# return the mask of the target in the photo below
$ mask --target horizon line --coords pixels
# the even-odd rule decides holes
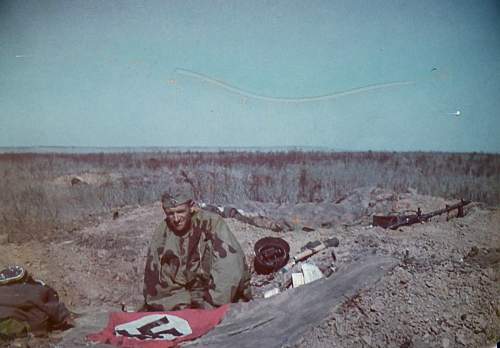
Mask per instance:
[[[324,152],[338,152],[361,153],[375,152],[388,153],[392,152],[399,153],[446,153],[467,154],[471,153],[499,155],[500,152],[492,152],[472,150],[468,151],[425,150],[402,150],[372,149],[356,150],[341,148],[337,148],[326,146],[300,145],[251,146],[91,146],[87,145],[83,146],[69,145],[25,145],[21,146],[0,146],[0,154],[15,153],[78,153],[82,154],[89,153],[99,153],[108,152],[106,153],[134,152],[138,153],[143,152],[162,152],[162,150],[177,150],[181,152],[197,151],[208,152],[218,152],[228,150],[240,152],[266,150],[267,152],[274,151],[288,151],[309,152],[313,151]],[[92,151],[72,151],[70,150],[90,150]],[[58,149],[66,151],[50,151]],[[100,150],[109,150],[107,151],[98,151]]]

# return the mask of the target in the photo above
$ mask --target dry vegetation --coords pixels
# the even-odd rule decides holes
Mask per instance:
[[[462,198],[497,205],[500,201],[500,155],[475,153],[461,154],[440,153],[336,152],[294,152],[189,152],[62,154],[0,154],[0,188],[2,195],[0,202],[1,234],[11,241],[20,241],[30,238],[42,238],[55,232],[60,228],[67,230],[99,215],[127,205],[144,205],[157,200],[160,193],[180,174],[193,183],[199,199],[212,203],[237,205],[239,201],[290,203],[325,201],[335,201],[356,188],[370,186],[404,192],[411,186],[421,193],[448,198]]]
[[[65,305],[81,316],[74,330],[52,333],[46,338],[28,339],[26,346],[47,347],[87,347],[86,333],[99,331],[105,325],[107,312],[118,310],[123,302],[132,309],[142,304],[142,281],[147,245],[157,224],[164,216],[158,201],[159,194],[179,176],[191,181],[200,199],[210,203],[230,204],[268,216],[296,219],[318,228],[307,232],[300,228],[285,232],[275,232],[231,219],[225,219],[242,245],[250,265],[253,259],[253,244],[263,236],[280,236],[289,242],[293,256],[307,243],[336,236],[341,244],[335,250],[335,270],[331,284],[339,293],[338,305],[323,303],[325,318],[300,327],[300,340],[274,335],[279,343],[259,345],[282,347],[479,347],[496,343],[500,336],[500,272],[500,213],[500,155],[428,153],[224,152],[171,152],[160,153],[64,154],[0,154],[1,195],[0,204],[0,265],[17,264],[26,266],[29,272],[56,289]],[[476,201],[466,207],[465,217],[457,219],[441,216],[428,223],[409,226],[392,231],[370,226],[372,214],[391,211],[414,211],[418,206],[425,212],[441,208],[459,198]],[[398,264],[371,286],[360,276],[361,287],[344,293],[344,281],[334,282],[363,255],[390,258]],[[231,337],[223,342],[212,341],[209,334],[194,346],[233,347],[242,336]],[[252,285],[257,299],[269,287],[275,286],[272,281],[253,274]],[[310,258],[320,266],[333,265],[329,249]],[[273,326],[256,326],[261,332],[246,332],[251,339],[271,337]],[[292,289],[274,298],[279,305],[298,289]],[[301,308],[296,318],[308,317],[307,309]],[[284,318],[281,310],[272,310],[269,315]],[[22,339],[11,346],[22,347]]]

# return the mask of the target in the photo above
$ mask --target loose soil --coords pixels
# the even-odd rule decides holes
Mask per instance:
[[[330,266],[339,272],[359,255],[369,253],[393,256],[399,260],[398,265],[386,274],[375,287],[365,289],[346,299],[342,305],[331,309],[329,318],[306,333],[293,347],[493,347],[500,337],[500,209],[487,207],[479,203],[467,205],[464,218],[435,217],[431,222],[389,230],[371,226],[372,207],[382,207],[386,210],[416,210],[419,206],[425,213],[455,203],[438,197],[422,196],[413,191],[396,197],[392,192],[377,192],[379,200],[372,204],[369,195],[373,190],[358,191],[356,204],[346,205],[349,199],[336,204],[343,204],[341,215],[336,214],[330,228],[318,228],[310,232],[303,231],[298,222],[296,231],[278,233],[248,225],[234,219],[225,219],[244,249],[249,264],[253,264],[253,244],[264,236],[279,236],[290,244],[292,256],[307,242],[335,237],[341,241],[339,247],[333,249],[336,259],[332,259],[332,249],[325,250],[309,260],[324,269]],[[159,203],[146,206],[124,207],[114,214],[102,216],[92,224],[73,231],[55,231],[39,239],[20,244],[6,243],[0,244],[0,266],[16,264],[25,266],[34,277],[43,281],[58,291],[61,299],[73,313],[88,313],[120,310],[123,305],[129,308],[136,308],[142,304],[142,282],[146,251],[152,231],[164,217]],[[313,225],[319,210],[322,222],[327,221],[330,204],[312,203],[307,206],[287,207],[291,212],[287,215],[284,207],[258,205],[267,214],[272,214],[273,208],[283,216],[290,216]],[[54,347],[66,332],[54,332],[47,338],[17,339],[10,346],[23,347]],[[277,281],[271,276],[254,276],[252,282],[255,296],[259,297]],[[255,206],[252,202],[246,202],[245,210]]]

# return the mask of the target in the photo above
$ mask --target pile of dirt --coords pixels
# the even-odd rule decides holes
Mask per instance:
[[[390,254],[399,258],[400,264],[385,276],[378,287],[366,290],[349,299],[339,308],[332,309],[330,319],[304,337],[297,347],[341,347],[356,346],[379,347],[478,347],[493,346],[500,338],[500,268],[498,248],[500,244],[500,233],[498,227],[500,220],[500,211],[484,209],[477,205],[469,209],[465,218],[447,221],[439,221],[405,227],[398,231],[384,230],[380,228],[354,228],[347,231],[351,254],[356,254],[356,249],[373,248],[373,252]]]
[[[443,208],[446,202],[443,198],[419,196],[413,188],[404,193],[398,193],[377,187],[367,187],[354,190],[333,202],[324,201],[293,204],[283,204],[247,201],[239,203],[235,207],[242,210],[243,214],[253,217],[258,216],[271,217],[276,221],[286,221],[288,225],[295,226],[296,230],[304,226],[312,228],[331,228],[337,225],[345,225],[368,224],[373,214],[386,214],[392,212],[405,212],[416,211],[418,207],[425,211]]]
[[[76,185],[80,185],[84,184],[98,186],[104,185],[118,180],[122,178],[122,175],[118,173],[98,173],[84,172],[77,175],[65,175],[59,176],[53,179],[51,183],[57,186],[63,186],[67,187]]]
[[[282,237],[290,244],[292,256],[307,242],[337,237],[341,243],[335,250],[337,273],[357,259],[359,255],[374,254],[390,256],[398,260],[398,265],[384,276],[376,287],[365,289],[345,300],[342,305],[330,309],[330,315],[321,325],[312,329],[293,345],[297,347],[341,347],[356,346],[379,347],[429,347],[484,346],[500,339],[500,274],[499,257],[500,237],[500,210],[487,208],[477,202],[467,206],[464,218],[446,221],[445,217],[438,217],[427,223],[409,226],[393,231],[371,226],[371,214],[394,211],[415,210],[420,207],[425,213],[455,202],[436,197],[422,196],[413,191],[401,195],[378,189],[369,188],[357,190],[338,202],[291,206],[280,206],[250,202],[241,205],[242,210],[259,211],[264,215],[299,219],[301,224],[314,224],[318,228],[307,233],[300,229],[279,233],[249,225],[233,219],[226,220],[243,247],[249,264],[253,263],[253,246],[258,239],[268,236]],[[101,217],[96,224],[72,231],[65,231],[39,242],[30,241],[22,244],[0,244],[0,265],[19,264],[57,290],[62,300],[73,312],[120,311],[122,304],[134,309],[142,304],[142,281],[146,253],[150,237],[163,216],[160,203],[145,206],[123,208],[117,213]],[[333,263],[331,250],[325,250],[310,259],[320,266]],[[260,276],[253,275],[254,292],[259,298],[265,287]],[[39,341],[40,346],[50,343]],[[274,281],[271,275],[268,285]]]

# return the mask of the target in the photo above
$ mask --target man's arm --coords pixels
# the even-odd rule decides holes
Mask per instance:
[[[225,220],[219,219],[213,230],[212,247],[212,263],[210,287],[208,292],[210,297],[209,302],[217,306],[232,302],[235,298],[240,285],[245,278],[249,278],[248,269],[246,263],[245,256],[239,243],[224,221]]]
[[[165,227],[163,222],[155,231],[151,240],[147,255],[145,269],[144,274],[143,293],[146,304],[149,298],[158,294],[157,287],[160,282],[160,263],[159,252],[163,248],[162,237]]]

